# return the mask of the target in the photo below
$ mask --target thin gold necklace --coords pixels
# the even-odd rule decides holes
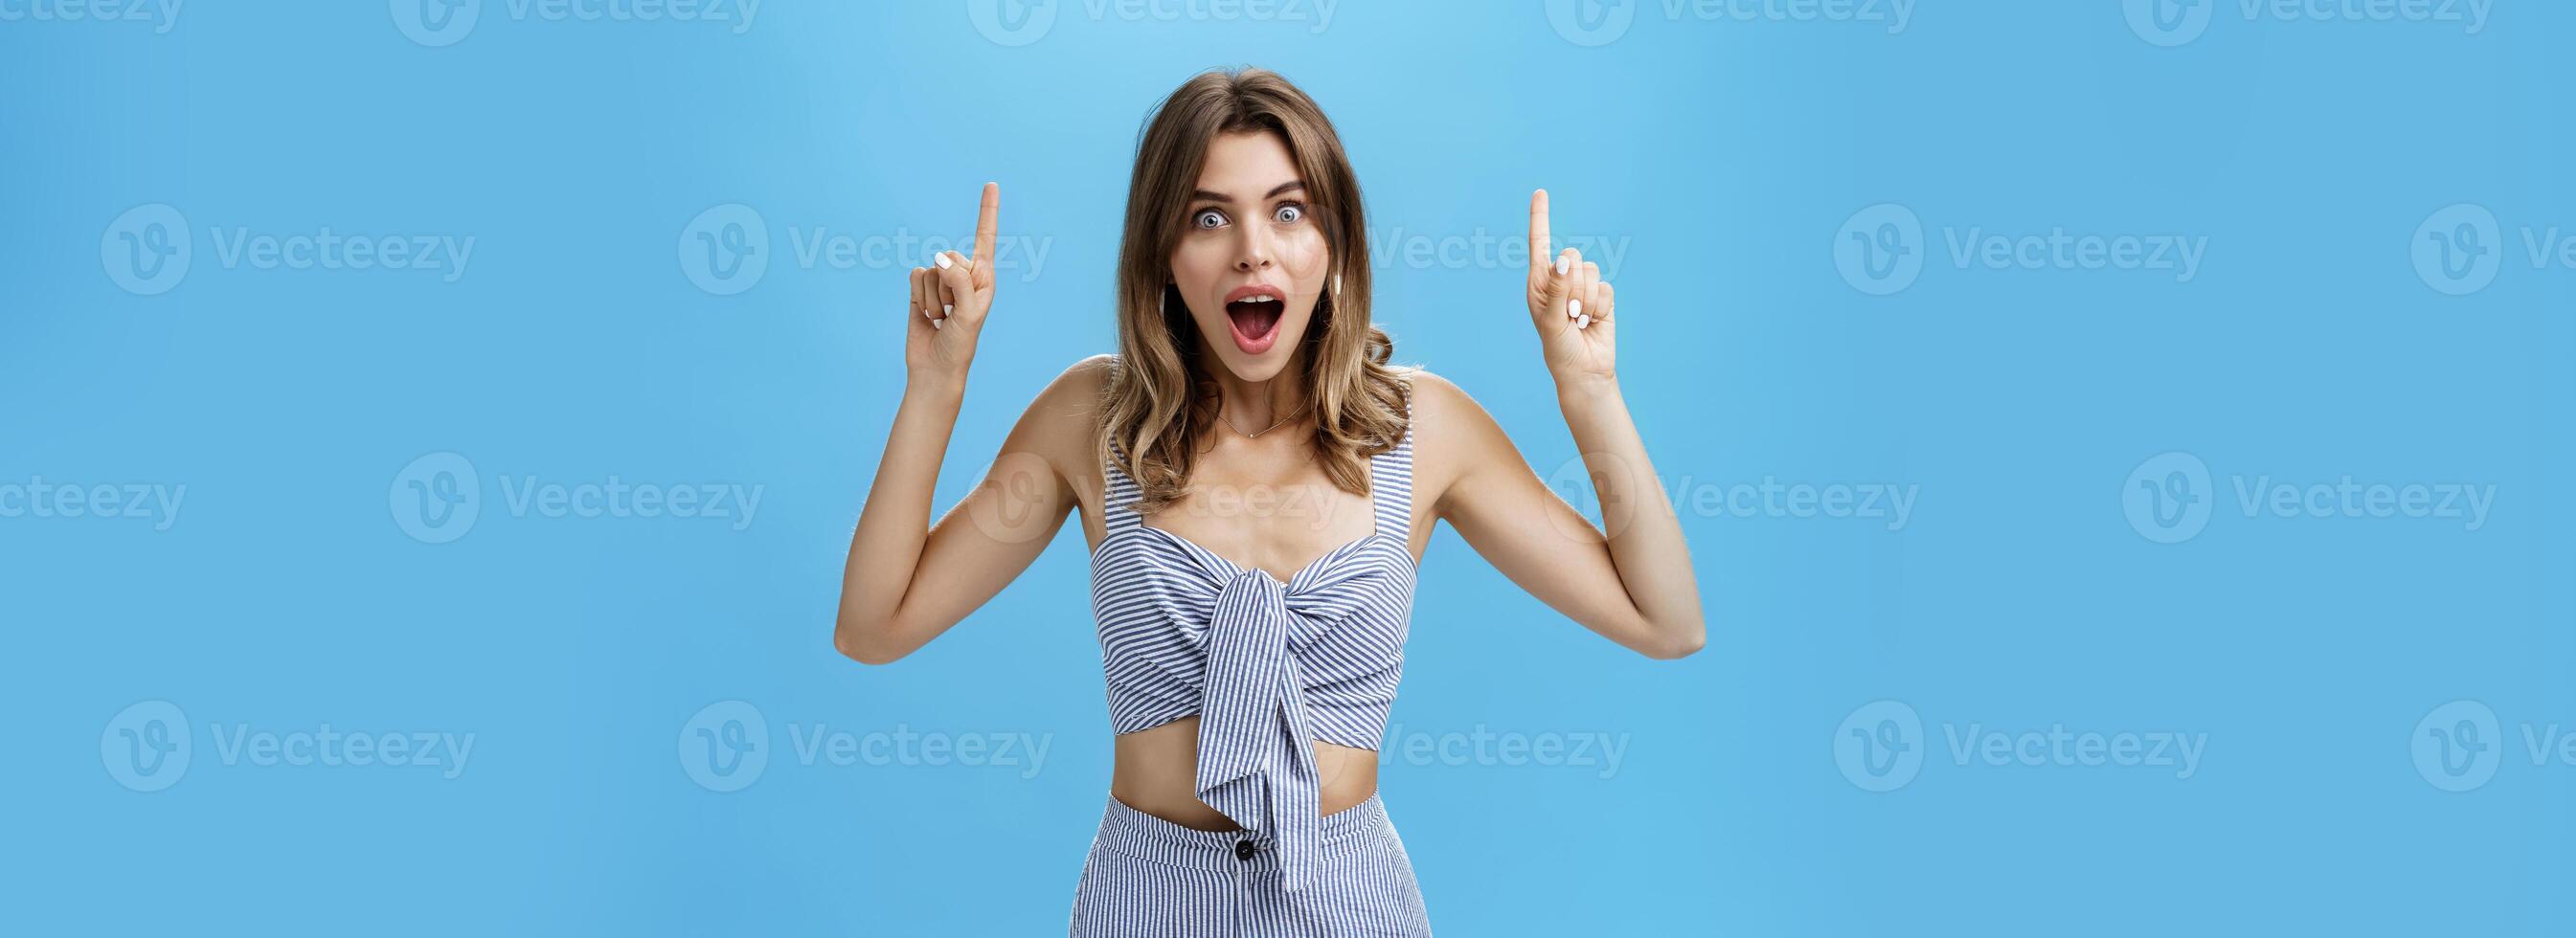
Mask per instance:
[[[1225,418],[1220,407],[1220,420],[1233,430],[1249,439],[1258,437],[1282,426],[1302,415],[1302,410],[1289,416],[1258,432],[1246,433],[1231,423],[1229,419]]]

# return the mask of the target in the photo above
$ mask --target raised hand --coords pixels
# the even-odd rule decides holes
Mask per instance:
[[[1540,337],[1545,365],[1561,384],[1571,379],[1609,379],[1614,377],[1614,293],[1610,284],[1602,280],[1597,265],[1583,260],[1578,250],[1570,247],[1551,257],[1548,193],[1543,189],[1534,191],[1530,204],[1529,237],[1530,266],[1526,293],[1529,310]]]
[[[971,257],[950,250],[934,256],[934,266],[912,268],[910,275],[911,296],[906,341],[906,366],[914,376],[946,380],[962,380],[972,359],[975,343],[992,301],[996,280],[992,263],[997,226],[999,184],[989,182],[983,187]]]

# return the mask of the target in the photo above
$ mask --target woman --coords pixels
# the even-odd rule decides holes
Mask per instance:
[[[1605,538],[1531,472],[1496,422],[1457,387],[1424,370],[1390,367],[1391,340],[1370,323],[1371,279],[1359,187],[1332,126],[1309,98],[1274,73],[1251,69],[1197,75],[1160,106],[1139,143],[1117,276],[1118,354],[1078,361],[1045,389],[1014,426],[984,483],[933,526],[929,502],[992,297],[998,186],[984,187],[972,257],[948,251],[911,275],[906,391],[854,537],[834,637],[840,652],[873,665],[899,660],[972,612],[1026,568],[1074,511],[1093,550],[1093,590],[1116,740],[1111,796],[1073,904],[1073,934],[1428,934],[1424,906],[1406,855],[1376,793],[1377,749],[1397,683],[1418,560],[1438,519],[1533,596],[1614,641],[1654,658],[1681,658],[1702,646],[1705,628],[1686,546],[1622,400],[1612,364],[1617,317],[1612,288],[1570,247],[1549,263],[1546,192],[1533,193],[1526,301],[1566,420],[1603,494]]]

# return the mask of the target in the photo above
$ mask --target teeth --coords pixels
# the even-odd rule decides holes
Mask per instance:
[[[1275,296],[1267,294],[1258,294],[1246,298],[1237,302],[1279,302],[1279,299]]]

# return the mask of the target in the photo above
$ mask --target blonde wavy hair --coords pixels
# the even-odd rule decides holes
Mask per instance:
[[[1337,133],[1314,101],[1282,77],[1262,69],[1203,71],[1158,105],[1139,138],[1118,265],[1116,309],[1120,350],[1103,392],[1097,453],[1101,465],[1115,465],[1138,484],[1138,512],[1150,515],[1184,495],[1197,452],[1196,440],[1219,419],[1216,385],[1192,337],[1197,329],[1174,285],[1170,262],[1209,143],[1225,132],[1265,131],[1284,141],[1306,186],[1310,213],[1325,234],[1338,287],[1328,288],[1300,340],[1305,379],[1300,411],[1318,415],[1312,447],[1330,482],[1344,491],[1370,496],[1367,458],[1398,446],[1406,429],[1409,368],[1390,365],[1393,340],[1370,322],[1371,277],[1360,189]]]

